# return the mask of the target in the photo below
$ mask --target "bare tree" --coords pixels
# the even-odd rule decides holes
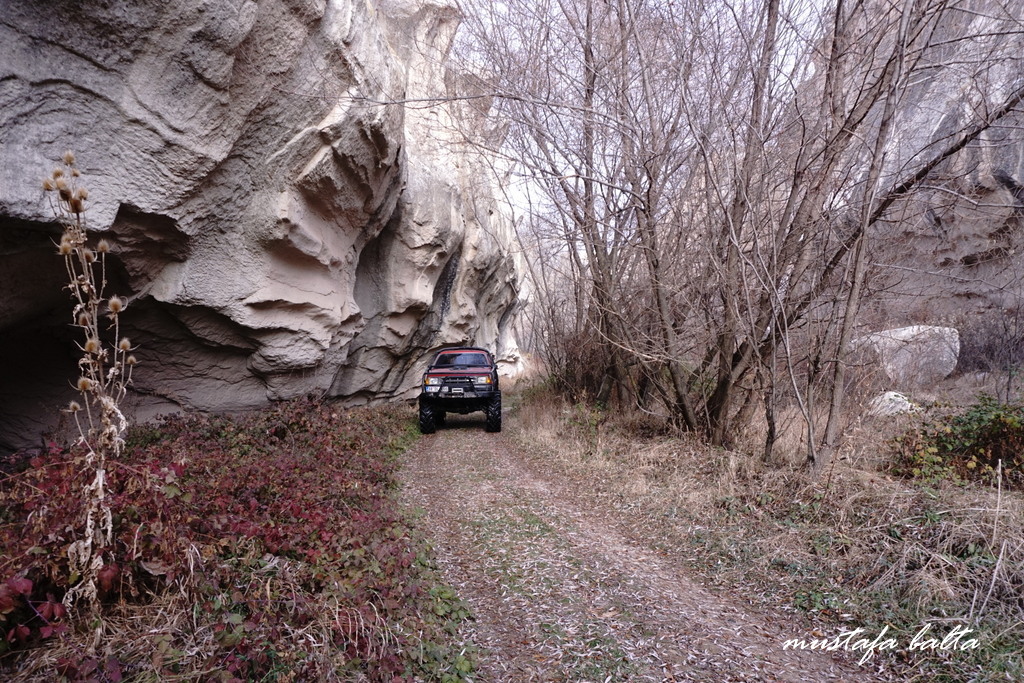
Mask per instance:
[[[827,461],[839,438],[847,350],[857,325],[872,237],[894,220],[901,203],[949,160],[1019,108],[1024,87],[1005,78],[1007,68],[1019,66],[1021,25],[1008,7],[951,0],[817,3],[777,0],[743,3],[640,0],[509,0],[500,4],[468,2],[460,57],[482,76],[506,128],[503,147],[536,194],[528,223],[549,335],[562,335],[561,354],[552,365],[597,368],[596,372],[566,372],[566,380],[592,384],[592,396],[645,405],[652,392],[679,425],[705,432],[714,444],[728,444],[760,404],[770,425],[764,452],[771,453],[776,402],[783,399],[800,407],[810,430],[808,458],[818,466]],[[949,111],[968,111],[951,126],[923,135],[905,128],[934,117],[921,107],[943,108],[936,92],[965,92],[964,83],[974,88]],[[816,435],[814,415],[827,413],[823,436]]]

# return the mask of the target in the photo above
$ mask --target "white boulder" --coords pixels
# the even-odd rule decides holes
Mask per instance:
[[[873,333],[854,340],[853,348],[861,353],[866,362],[877,362],[890,381],[900,388],[930,386],[949,376],[955,369],[958,361],[960,346],[959,333],[955,328],[917,325]]]
[[[871,400],[868,404],[867,414],[871,416],[882,417],[887,417],[919,411],[920,407],[903,394],[893,391],[887,391]]]

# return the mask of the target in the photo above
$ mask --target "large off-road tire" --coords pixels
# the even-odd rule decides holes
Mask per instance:
[[[498,394],[492,398],[485,408],[486,421],[485,430],[488,432],[500,432],[502,419],[501,410],[501,396]]]
[[[422,434],[431,434],[435,432],[437,426],[434,407],[428,403],[420,403],[419,408],[419,429]]]
[[[435,425],[438,427],[444,427],[446,424],[446,411],[435,411]]]

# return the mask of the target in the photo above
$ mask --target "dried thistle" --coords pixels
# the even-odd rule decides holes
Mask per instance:
[[[81,174],[74,166],[75,156],[69,151],[62,156],[64,166],[56,168],[42,184],[43,190],[48,194],[54,213],[64,228],[57,250],[64,259],[69,290],[73,299],[73,319],[83,331],[85,338],[80,347],[84,355],[79,361],[80,375],[74,384],[82,399],[70,402],[65,410],[72,415],[79,430],[78,443],[86,449],[85,465],[91,468],[93,476],[83,492],[86,502],[82,535],[67,548],[69,572],[80,577],[65,596],[64,601],[69,606],[77,601],[95,604],[98,573],[105,563],[104,554],[111,545],[113,534],[113,518],[106,490],[107,458],[119,458],[124,446],[123,434],[128,424],[120,408],[130,382],[130,368],[136,364],[136,357],[126,355],[131,348],[130,340],[119,335],[118,313],[125,308],[125,301],[116,295],[105,300],[106,276],[106,257],[111,252],[108,240],[100,240],[95,249],[89,248],[85,217],[89,192],[77,184]],[[109,309],[113,339],[119,340],[112,351],[105,347],[100,322],[104,306]]]

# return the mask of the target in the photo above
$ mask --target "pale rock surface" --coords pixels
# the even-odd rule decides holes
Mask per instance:
[[[899,388],[929,386],[949,376],[956,368],[960,347],[959,333],[955,328],[920,325],[916,325],[877,332],[855,339],[852,345],[853,349],[876,361],[889,379]]]
[[[875,397],[868,403],[867,414],[871,416],[882,417],[889,417],[919,411],[920,407],[903,394],[895,391],[888,391]]]
[[[0,303],[0,352],[23,361],[0,370],[0,449],[34,442],[67,394],[75,363],[61,265],[50,242],[58,232],[38,182],[67,148],[75,150],[90,194],[89,224],[113,242],[120,261],[112,288],[128,296],[127,332],[138,346],[137,400],[146,415],[170,408],[241,409],[312,392],[362,402],[411,396],[430,350],[446,344],[471,343],[489,347],[513,363],[520,357],[511,333],[519,298],[519,269],[511,251],[511,227],[489,168],[472,154],[456,129],[454,107],[439,100],[422,109],[394,103],[405,99],[446,97],[460,80],[443,65],[459,16],[448,2],[424,0],[138,0],[108,3],[31,0],[0,4]]]
[[[980,328],[1024,304],[1024,259],[1024,143],[1021,132],[1024,121],[1024,109],[1020,108],[934,169],[933,177],[907,199],[897,202],[891,214],[899,219],[876,224],[868,244],[872,287],[883,294],[861,308],[861,318],[877,330],[909,322],[954,326],[960,331],[964,352],[986,342]],[[923,71],[929,75],[915,80],[902,100],[886,151],[881,187],[887,187],[905,178],[909,168],[948,145],[953,134],[980,114],[998,109],[1020,82],[1021,35],[992,30],[995,16],[1022,16],[1022,1],[971,0],[953,20],[938,25],[931,41],[939,48],[930,58],[936,68]],[[962,40],[967,31],[980,36],[975,40]],[[985,59],[977,60],[978,49],[984,50]],[[966,63],[976,64],[976,69],[961,69]],[[928,150],[915,158],[916,150]]]

